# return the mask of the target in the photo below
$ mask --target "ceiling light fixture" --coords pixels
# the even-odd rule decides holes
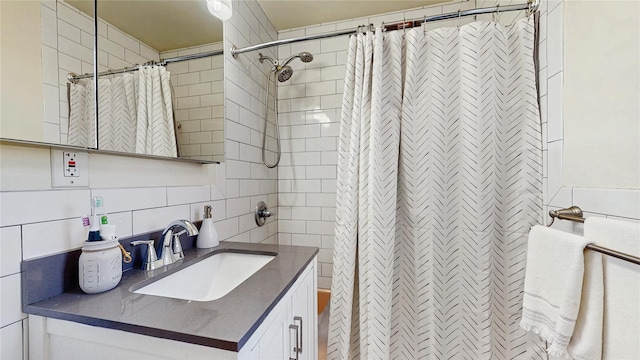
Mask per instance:
[[[224,21],[230,19],[232,15],[232,0],[206,0],[207,7],[210,13],[215,16]]]

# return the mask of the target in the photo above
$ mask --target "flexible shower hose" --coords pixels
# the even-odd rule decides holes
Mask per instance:
[[[279,163],[281,156],[281,150],[279,130],[278,119],[278,104],[277,97],[274,96],[274,106],[275,116],[274,121],[275,131],[275,135],[277,147],[277,155],[276,159],[275,164],[268,164],[265,154],[266,154],[266,135],[268,119],[268,104],[269,94],[271,82],[271,75],[277,71],[277,67],[276,69],[269,72],[267,84],[267,88],[265,100],[265,112],[263,133],[262,150],[262,158],[264,165],[270,168],[276,167]],[[274,77],[274,86],[277,86],[276,77]]]

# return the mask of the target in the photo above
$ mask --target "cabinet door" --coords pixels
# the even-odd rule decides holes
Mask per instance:
[[[305,270],[301,276],[276,306],[240,352],[239,358],[243,360],[255,359],[266,360],[286,360],[290,359],[299,360],[317,360],[317,296],[316,269],[317,263],[315,259]],[[295,352],[300,346],[303,352]]]
[[[274,319],[264,331],[264,335],[260,338],[258,346],[259,352],[259,359],[266,360],[280,360],[290,358],[286,351],[287,351],[289,328],[287,320],[287,306],[278,306],[276,310],[277,312]]]
[[[316,295],[315,268],[314,266],[311,271],[307,271],[298,287],[294,290],[291,300],[291,310],[289,322],[294,325],[298,326],[299,335],[299,343],[301,346],[297,359],[300,360],[313,360],[317,359],[317,322]],[[295,343],[295,333],[291,342]]]

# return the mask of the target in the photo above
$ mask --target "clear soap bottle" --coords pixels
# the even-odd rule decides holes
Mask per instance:
[[[219,245],[219,241],[218,234],[214,225],[211,215],[212,207],[208,205],[204,207],[204,216],[201,227],[199,231],[196,243],[196,248],[209,248],[214,247]]]

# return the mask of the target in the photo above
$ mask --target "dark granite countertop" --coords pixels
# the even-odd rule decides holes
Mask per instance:
[[[124,272],[120,284],[115,288],[104,293],[89,295],[77,288],[31,304],[22,304],[25,313],[136,333],[234,351],[239,351],[272,309],[292,285],[318,252],[318,248],[278,245],[221,242],[220,246],[210,249],[185,249],[185,259],[181,262],[152,271],[130,270]],[[252,276],[225,296],[217,300],[206,302],[191,301],[133,293],[141,284],[150,282],[152,277],[163,277],[209,256],[231,249],[241,251],[277,252],[276,257]]]

